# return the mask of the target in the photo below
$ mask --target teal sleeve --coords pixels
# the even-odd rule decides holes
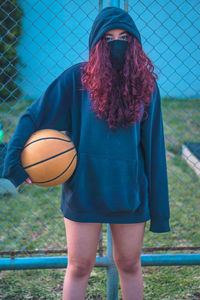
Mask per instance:
[[[73,91],[73,75],[69,68],[58,77],[58,78],[53,81],[39,99],[32,103],[21,116],[14,133],[8,145],[7,153],[4,162],[3,177],[9,179],[16,187],[22,183],[28,176],[28,175],[21,165],[21,161],[20,158],[24,145],[33,132],[42,129],[53,129],[63,131],[71,131],[71,106]]]
[[[151,103],[147,110],[148,117],[145,121],[141,122],[141,144],[143,152],[145,164],[145,170],[147,175],[149,187],[149,199],[150,219],[151,217],[150,226],[150,231],[159,233],[164,232],[170,231],[169,222],[170,214],[169,201],[168,186],[167,167],[165,147],[164,134],[162,115],[161,108],[161,102],[159,88],[156,82],[156,88],[154,93],[152,94]]]

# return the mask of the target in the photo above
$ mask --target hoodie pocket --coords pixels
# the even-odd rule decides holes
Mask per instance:
[[[115,213],[132,212],[136,210],[140,203],[138,177],[138,162],[132,159],[112,158],[105,157],[92,154],[79,153],[77,168],[67,184],[73,191],[73,196],[69,203],[70,207],[76,210],[87,209],[89,212],[95,209],[105,214]]]

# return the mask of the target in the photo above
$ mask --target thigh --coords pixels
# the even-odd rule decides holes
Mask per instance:
[[[112,236],[113,244],[113,255],[115,259],[120,261],[123,260],[136,260],[140,257],[144,234],[146,223],[147,222],[142,222],[144,223],[124,224],[110,224]]]
[[[101,223],[88,223],[78,222],[72,221],[66,218],[64,218],[65,227],[66,231],[66,236],[68,252],[68,260],[71,261],[84,261],[82,260],[90,261],[95,259],[99,238],[100,233],[102,225]]]

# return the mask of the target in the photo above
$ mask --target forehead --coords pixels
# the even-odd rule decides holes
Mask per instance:
[[[119,34],[123,32],[128,32],[124,29],[118,28],[117,29],[113,29],[106,32],[105,34]]]

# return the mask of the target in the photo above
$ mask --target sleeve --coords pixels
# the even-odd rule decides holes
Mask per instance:
[[[170,231],[169,223],[170,213],[169,203],[168,186],[167,167],[165,147],[164,134],[162,115],[161,108],[161,102],[159,88],[156,82],[156,88],[154,93],[152,94],[151,103],[147,110],[148,114],[148,118],[141,123],[141,144],[143,152],[144,158],[145,167],[145,171],[147,175],[149,186],[149,199],[150,219],[151,217],[150,226],[150,231],[158,233]]]
[[[21,165],[21,161],[20,158],[24,145],[33,132],[42,129],[52,129],[71,132],[71,107],[73,92],[73,76],[71,70],[69,68],[53,81],[42,95],[27,108],[20,118],[14,133],[8,145],[7,152],[4,162],[3,177],[9,179],[16,187],[22,183],[28,176],[28,175]]]

